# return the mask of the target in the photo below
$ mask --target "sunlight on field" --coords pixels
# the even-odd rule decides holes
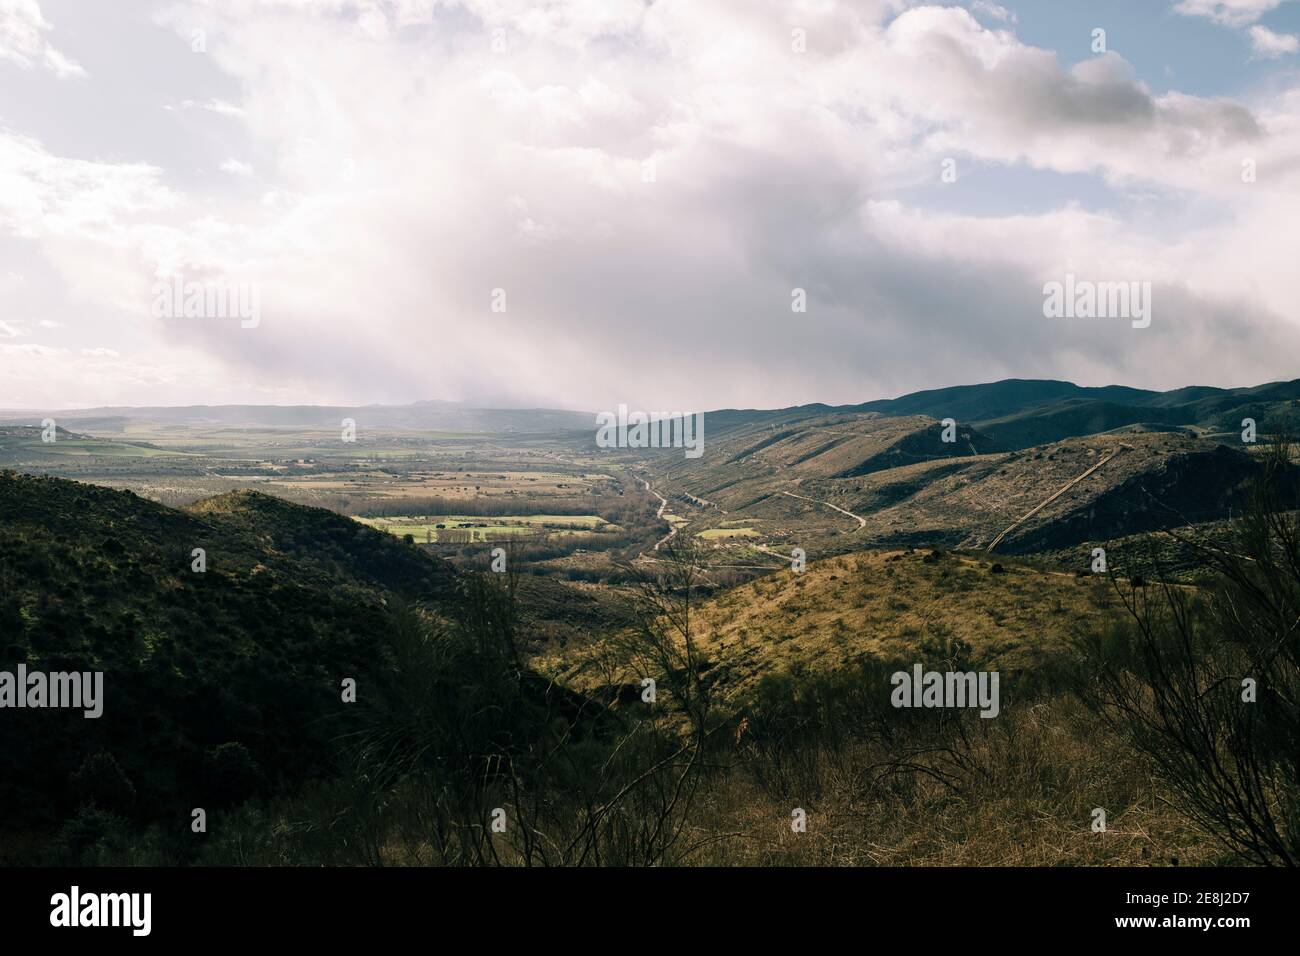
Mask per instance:
[[[508,497],[523,495],[547,495],[559,497],[570,497],[589,493],[591,485],[589,478],[557,472],[500,472],[496,471],[438,472],[411,470],[397,476],[388,472],[327,472],[278,479],[275,483],[281,487],[318,490],[359,492],[378,497],[395,497],[439,496],[455,498]]]
[[[359,517],[354,519],[376,529],[398,536],[412,534],[418,542],[444,540],[458,533],[468,533],[473,540],[489,540],[500,537],[551,534],[562,535],[604,530],[615,527],[596,515],[537,515],[484,517],[459,515],[429,516]]]

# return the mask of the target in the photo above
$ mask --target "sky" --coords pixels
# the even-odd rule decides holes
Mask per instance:
[[[359,404],[445,399],[482,405],[665,410],[857,403],[923,389],[1017,377],[1146,387],[1239,386],[1300,377],[1300,0],[974,0],[946,5],[880,0],[0,0],[0,408],[61,409],[102,405]],[[1067,280],[1149,290],[1149,324],[1120,315],[1047,315],[1045,288]]]

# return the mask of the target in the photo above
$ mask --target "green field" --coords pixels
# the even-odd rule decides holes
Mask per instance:
[[[598,531],[612,526],[596,515],[567,515],[479,516],[448,515],[440,516],[360,517],[355,519],[367,525],[397,536],[411,534],[419,542],[443,540],[449,532],[468,532],[474,540],[481,541],[509,536],[551,534],[570,534]]]

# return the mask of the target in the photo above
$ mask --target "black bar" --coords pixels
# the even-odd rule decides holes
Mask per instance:
[[[512,937],[536,946],[549,937],[559,944],[607,947],[662,937],[672,924],[731,941],[749,938],[761,943],[784,925],[792,932],[839,930],[861,940],[901,930],[926,945],[948,939],[969,942],[976,931],[990,940],[1123,938],[1188,940],[1195,934],[1216,945],[1231,945],[1261,931],[1272,936],[1295,928],[1296,872],[1258,869],[647,869],[643,870],[407,869],[138,869],[0,869],[0,921],[6,943],[40,937],[51,941],[74,932],[81,944],[145,941],[213,943],[277,941],[330,944],[411,938],[452,944],[452,930],[463,930],[496,944]],[[55,894],[69,894],[75,884],[83,902],[88,893],[150,893],[149,935],[137,937],[131,927],[52,927]],[[1179,925],[1178,920],[1246,920],[1248,925]],[[1154,919],[1150,926],[1117,925],[1129,918]]]

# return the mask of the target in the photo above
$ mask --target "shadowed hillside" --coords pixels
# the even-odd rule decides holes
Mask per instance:
[[[450,566],[413,547],[404,547],[391,536],[373,530],[356,521],[321,509],[308,508],[253,491],[236,491],[201,501],[184,509],[222,536],[242,541],[259,550],[264,560],[290,559],[297,564],[318,570],[324,578],[369,588],[386,589],[410,600],[448,600],[454,592],[454,573]]]
[[[473,579],[410,544],[328,511],[293,504],[253,492],[230,493],[177,511],[124,492],[57,479],[0,474],[0,670],[103,672],[103,717],[86,720],[80,710],[12,709],[0,720],[0,803],[9,824],[49,825],[70,815],[85,798],[88,774],[110,793],[99,804],[125,816],[186,818],[192,806],[212,807],[292,786],[331,771],[338,738],[352,729],[350,711],[341,703],[341,681],[351,677],[363,695],[387,679],[395,611],[418,606],[428,621],[460,622],[468,611],[462,582]],[[620,621],[618,604],[597,600],[556,582],[537,579],[524,588],[531,597],[517,625],[521,642],[571,639]],[[194,550],[203,548],[206,570],[196,572]]]
[[[451,571],[391,538],[327,513],[250,496],[236,496],[190,513],[167,509],[132,494],[59,480],[4,474],[0,476],[0,666],[10,670],[21,661],[32,671],[103,671],[105,716],[92,720],[65,710],[9,710],[0,726],[0,803],[11,813],[52,821],[76,808],[69,781],[95,754],[108,753],[135,793],[120,809],[157,812],[221,803],[227,785],[237,797],[323,772],[330,739],[345,728],[339,683],[350,676],[363,686],[380,663],[376,637],[387,625],[388,604],[394,596],[427,601],[440,611],[451,594]],[[212,778],[214,764],[236,753],[240,768],[225,783]],[[206,549],[207,570],[192,571],[193,548]]]

